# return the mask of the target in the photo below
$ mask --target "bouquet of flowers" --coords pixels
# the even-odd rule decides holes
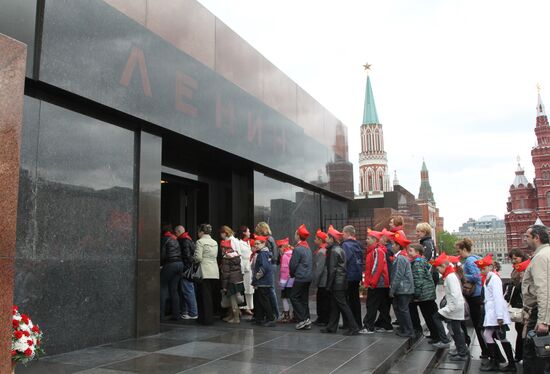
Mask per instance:
[[[21,363],[26,364],[44,353],[43,349],[41,347],[42,336],[43,334],[37,325],[33,324],[29,317],[25,314],[20,314],[18,310],[17,306],[13,306],[12,315],[12,342],[11,355],[13,364]]]

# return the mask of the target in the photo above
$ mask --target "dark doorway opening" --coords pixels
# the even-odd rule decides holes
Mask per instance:
[[[208,184],[168,173],[162,172],[161,199],[161,223],[170,225],[172,228],[180,224],[184,226],[192,238],[196,239],[198,225],[205,222],[209,222],[208,211],[209,213],[209,197]]]

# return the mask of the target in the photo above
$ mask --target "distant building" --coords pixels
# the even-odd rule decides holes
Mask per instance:
[[[541,223],[547,226],[550,224],[550,126],[539,92],[538,97],[535,133],[537,140],[537,145],[531,149],[532,160],[535,170],[535,176],[533,183],[529,182],[519,161],[514,180],[509,190],[510,194],[507,204],[507,212],[505,219],[507,242],[508,249],[517,248],[527,249],[526,244],[522,236],[530,225]]]
[[[476,254],[485,255],[492,252],[494,258],[501,262],[507,261],[508,250],[506,240],[506,232],[504,220],[492,215],[486,215],[477,220],[471,218],[466,222],[462,224],[458,231],[453,233],[455,235],[459,237],[468,237],[473,241],[474,247],[474,251]]]

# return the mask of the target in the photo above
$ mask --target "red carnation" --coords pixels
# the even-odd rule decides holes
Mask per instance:
[[[23,334],[27,337],[31,336],[29,335],[31,334],[27,331],[23,331]]]
[[[12,310],[17,311],[18,311],[18,307],[15,305],[13,305],[12,308]]]
[[[26,324],[28,324],[30,319],[29,319],[28,315],[24,314],[21,314],[21,321]]]
[[[31,340],[27,340],[27,344],[30,346],[34,345],[33,344],[33,341]]]
[[[14,333],[14,337],[17,339],[19,339],[23,336],[23,332],[18,330],[19,331],[15,331]]]
[[[40,328],[39,330],[38,326],[34,325],[36,326],[33,326],[31,330],[35,333],[40,333]]]
[[[28,357],[32,356],[33,352],[32,349],[28,348],[24,351],[24,355]]]
[[[41,340],[37,339],[36,344],[36,346],[39,346],[40,345],[40,341]]]
[[[12,322],[12,324],[14,328],[18,328],[20,323],[21,322],[15,319],[13,319]]]
[[[12,357],[16,355],[17,355],[17,351],[15,350],[11,350],[11,355]]]

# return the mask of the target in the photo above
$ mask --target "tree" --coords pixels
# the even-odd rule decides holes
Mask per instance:
[[[457,236],[446,231],[438,232],[437,238],[437,242],[436,244],[438,248],[440,253],[444,252],[449,255],[455,255],[456,251],[454,247],[455,242],[457,242],[460,238]]]

